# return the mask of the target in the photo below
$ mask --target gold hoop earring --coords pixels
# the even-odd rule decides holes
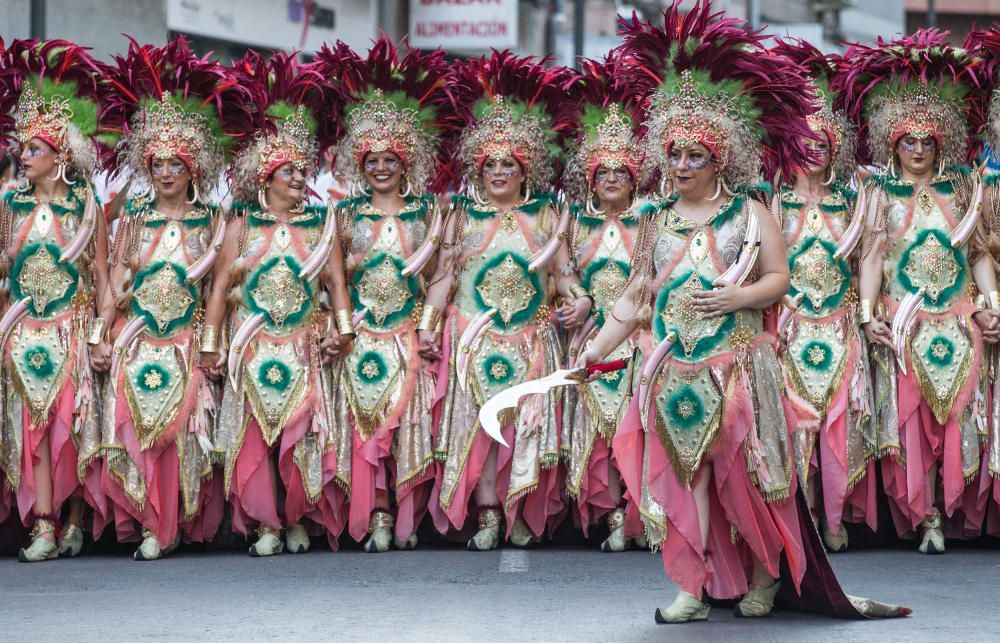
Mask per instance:
[[[894,177],[896,176],[895,165],[895,155],[890,157],[888,168],[888,172],[890,176]]]
[[[60,165],[60,170],[63,182],[68,186],[73,186],[76,182],[75,180],[70,180],[68,177],[68,164],[64,162]]]
[[[605,212],[599,209],[595,206],[594,200],[594,196],[592,191],[588,191],[586,203],[586,212],[590,215],[596,217],[604,216]]]
[[[944,174],[945,164],[945,160],[943,155],[939,159],[937,176],[940,177]]]
[[[410,196],[412,192],[412,185],[408,176],[406,179],[406,188],[404,192],[402,192],[400,196],[403,198],[406,198]]]
[[[835,172],[831,166],[830,170],[829,177],[826,181],[821,182],[823,186],[828,186],[834,183],[836,176]]]
[[[197,203],[200,199],[199,191],[198,186],[196,182],[192,182],[191,185],[193,188],[193,195],[191,199],[186,202],[189,204],[193,204]]]
[[[289,212],[293,214],[302,214],[305,210],[305,201],[304,199],[296,202],[296,203],[293,207]]]
[[[269,210],[269,205],[266,198],[266,186],[261,186],[258,191],[258,202],[263,212]]]
[[[716,189],[713,195],[706,200],[713,201],[717,199],[721,196],[723,186],[723,181],[720,174],[716,174]]]
[[[480,206],[484,206],[488,205],[488,200],[484,198],[480,195],[476,186],[474,183],[471,183],[469,189],[474,201]]]

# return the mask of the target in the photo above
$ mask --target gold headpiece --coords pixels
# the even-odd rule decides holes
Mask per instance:
[[[73,113],[68,100],[60,96],[55,96],[47,101],[41,96],[36,94],[32,88],[26,85],[20,96],[16,113],[16,138],[22,145],[33,138],[39,138],[59,152],[63,151],[68,126]]]

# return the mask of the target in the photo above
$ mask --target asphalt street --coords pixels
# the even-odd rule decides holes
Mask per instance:
[[[260,639],[368,641],[747,641],[996,640],[1000,621],[1000,551],[988,549],[955,549],[933,558],[903,549],[870,549],[833,556],[834,566],[847,592],[909,605],[915,611],[909,618],[884,621],[845,621],[786,611],[753,622],[734,618],[729,609],[714,607],[706,624],[656,625],[653,620],[654,607],[669,604],[676,590],[663,573],[660,556],[640,551],[606,555],[592,549],[565,547],[471,553],[455,548],[430,548],[376,555],[354,550],[332,553],[324,547],[305,554],[254,560],[239,552],[181,551],[162,561],[137,563],[125,556],[104,554],[29,565],[8,557],[0,558],[0,630],[3,640],[235,640]]]

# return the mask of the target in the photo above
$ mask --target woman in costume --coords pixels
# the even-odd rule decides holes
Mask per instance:
[[[816,110],[806,118],[814,137],[803,142],[815,158],[778,189],[772,205],[782,230],[789,257],[790,285],[779,330],[785,385],[797,411],[792,436],[799,482],[806,493],[815,521],[822,522],[822,536],[829,551],[839,552],[847,550],[847,535],[840,523],[865,521],[873,531],[877,525],[874,455],[875,443],[867,349],[857,321],[857,295],[853,253],[861,234],[863,214],[856,212],[856,195],[847,185],[855,171],[855,132],[843,112],[833,110],[830,80],[839,59],[826,56],[807,43],[780,42],[774,51],[805,67],[810,76],[817,99]]]
[[[216,405],[215,393],[200,365],[199,354],[218,341],[202,327],[206,284],[224,232],[223,211],[201,199],[211,192],[224,164],[223,152],[231,140],[223,134],[217,105],[230,114],[239,112],[251,97],[243,86],[228,82],[226,68],[195,56],[181,38],[161,48],[130,42],[128,53],[107,69],[102,96],[104,125],[124,132],[114,170],[129,174],[131,183],[146,185],[145,193],[127,198],[113,244],[110,289],[119,314],[115,323],[112,367],[104,398],[104,491],[112,504],[118,541],[143,540],[132,556],[138,561],[159,559],[178,545],[183,532],[190,541],[212,540],[223,516],[223,496],[212,480],[212,436]]]
[[[1000,25],[994,24],[990,29],[970,33],[963,46],[985,63],[975,68],[981,89],[976,95],[979,100],[974,102],[970,120],[974,132],[978,133],[988,144],[990,153],[995,159],[1000,147],[1000,93],[997,88],[1000,77]],[[989,345],[986,354],[987,381],[990,391],[988,438],[985,444],[979,483],[979,506],[983,509],[986,532],[994,536],[1000,535],[1000,402],[1000,378],[996,377],[1000,363],[1000,352],[995,345]],[[1000,271],[1000,174],[994,171],[984,175],[983,220],[987,233],[987,246],[995,271]],[[993,304],[985,299],[980,304]]]
[[[582,73],[573,86],[579,98],[574,108],[579,125],[575,152],[569,163],[564,180],[575,203],[568,236],[571,264],[562,268],[568,273],[579,272],[582,286],[594,297],[593,317],[569,337],[567,362],[575,362],[578,353],[601,327],[627,283],[639,218],[635,202],[643,159],[634,132],[634,123],[621,91],[613,86],[620,69],[620,60],[610,57],[605,63],[584,60]],[[576,502],[577,516],[586,536],[590,526],[605,517],[610,534],[600,547],[605,552],[622,552],[631,544],[626,535],[626,512],[620,476],[611,453],[611,441],[627,407],[633,382],[627,381],[638,365],[633,365],[627,372],[612,372],[579,388],[566,388],[562,448],[567,455],[566,491]],[[609,353],[611,359],[632,356],[637,333]]]
[[[333,118],[318,118],[339,107],[340,97],[315,69],[298,64],[293,55],[275,54],[268,59],[252,54],[234,66],[240,81],[258,96],[256,130],[238,156],[232,178],[236,200],[213,279],[204,332],[228,338],[228,348],[203,341],[202,362],[225,370],[225,384],[215,446],[225,449],[225,483],[235,531],[245,534],[256,527],[258,539],[249,549],[252,556],[278,555],[286,544],[291,553],[307,552],[310,542],[304,519],[323,530],[334,548],[345,523],[345,494],[335,481],[339,456],[350,448],[331,421],[332,390],[324,350],[334,354],[349,347],[353,333],[350,304],[343,276],[343,261],[336,238],[336,222],[326,207],[307,205],[306,181],[317,165],[317,127],[333,127]],[[280,538],[283,526],[286,530],[285,543]],[[330,140],[322,130],[320,140]]]
[[[339,204],[337,214],[353,306],[361,315],[352,352],[337,366],[336,421],[353,427],[351,466],[340,474],[351,482],[349,534],[363,544],[366,552],[386,552],[390,546],[412,550],[417,544],[416,528],[425,513],[434,477],[431,410],[436,383],[427,361],[439,359],[441,309],[423,305],[424,283],[420,274],[437,248],[442,223],[437,198],[427,190],[434,174],[437,151],[437,107],[448,99],[444,83],[449,68],[443,50],[425,55],[413,50],[400,58],[392,41],[383,35],[363,60],[343,45],[320,53],[317,60],[325,76],[335,77],[354,94],[346,110],[346,134],[339,144],[335,173],[352,187],[353,195]]]
[[[592,299],[579,285],[575,274],[563,274],[557,267],[569,262],[559,227],[563,219],[549,196],[553,159],[548,147],[562,126],[553,124],[549,109],[557,97],[563,70],[543,67],[530,58],[519,58],[507,52],[469,61],[459,69],[452,90],[467,122],[457,149],[466,194],[456,196],[446,223],[438,263],[424,306],[448,311],[444,332],[442,370],[439,377],[447,383],[436,446],[441,463],[431,509],[439,532],[463,529],[472,497],[478,509],[479,530],[467,545],[471,551],[488,550],[499,546],[501,517],[506,514],[507,535],[515,546],[529,546],[564,509],[557,466],[559,455],[558,395],[531,396],[502,418],[503,433],[510,448],[498,448],[479,427],[478,412],[485,399],[519,382],[543,376],[558,368],[562,359],[558,337],[549,316],[557,294],[566,300],[555,312],[562,325],[571,329],[582,324],[591,309]]]
[[[0,445],[6,484],[14,489],[22,521],[32,527],[30,546],[18,552],[20,561],[32,562],[79,554],[83,543],[81,524],[84,495],[97,506],[103,501],[81,486],[86,470],[99,453],[100,441],[93,370],[106,370],[110,362],[110,346],[102,329],[112,317],[113,304],[107,299],[107,235],[91,182],[98,151],[90,137],[98,133],[95,63],[82,48],[65,41],[13,41],[0,71],[0,94],[7,100],[17,100],[15,136],[20,144],[25,186],[7,194],[0,207],[0,246],[6,251],[1,264],[9,289],[0,328],[4,358],[5,417]],[[60,535],[60,520],[65,504],[71,505]]]
[[[943,33],[932,30],[880,45],[853,47],[845,57],[852,62],[844,76],[844,95],[852,116],[866,127],[868,155],[886,171],[865,181],[868,204],[860,270],[861,322],[872,348],[877,416],[876,429],[885,490],[897,532],[904,537],[920,536],[921,553],[943,553],[942,513],[959,522],[957,535],[979,533],[983,522],[976,485],[970,485],[979,472],[988,411],[982,341],[995,342],[1000,334],[1000,315],[995,272],[985,247],[979,213],[982,190],[978,173],[957,165],[965,160],[969,144],[967,101],[972,84],[971,55],[948,44]]]
[[[706,598],[742,598],[736,606],[737,617],[767,616],[781,584],[777,580],[783,557],[797,590],[806,568],[799,529],[792,459],[775,338],[764,329],[762,312],[786,293],[790,277],[781,232],[769,211],[749,193],[761,174],[761,154],[781,162],[786,174],[807,159],[802,140],[810,136],[805,120],[810,95],[800,69],[782,57],[763,52],[761,34],[745,30],[737,20],[715,18],[708,3],[699,4],[683,18],[676,4],[665,13],[662,29],[640,22],[626,28],[622,54],[627,73],[621,80],[649,96],[643,143],[648,169],[663,173],[663,199],[643,209],[630,280],[598,335],[576,363],[581,367],[598,363],[648,319],[640,341],[645,357],[638,392],[612,443],[631,500],[638,504],[650,544],[662,548],[665,571],[681,588],[673,604],[656,612],[656,621],[673,623],[707,619],[709,608]]]

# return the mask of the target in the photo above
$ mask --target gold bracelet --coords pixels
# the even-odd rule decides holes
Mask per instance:
[[[872,309],[872,301],[867,299],[861,299],[859,307],[859,324],[864,325],[869,323],[873,320]]]
[[[207,325],[203,327],[200,340],[200,352],[205,353],[218,353],[218,332],[219,330],[217,326]]]
[[[1000,309],[1000,292],[993,290],[988,293],[988,297],[989,307],[994,310]]]
[[[584,288],[581,285],[575,284],[571,285],[569,289],[572,296],[576,299],[587,297],[590,297],[590,293]]]
[[[351,310],[347,309],[340,309],[335,311],[335,320],[338,333],[343,336],[355,336],[356,332],[353,323],[353,314]]]
[[[98,345],[104,340],[105,336],[106,320],[100,317],[96,317],[92,323],[91,330],[87,342],[90,345]]]
[[[986,297],[981,293],[977,295],[975,302],[975,306],[976,312],[980,312],[986,309]]]
[[[435,332],[438,319],[440,315],[440,309],[434,306],[425,303],[422,312],[417,328],[419,330],[431,332]]]

